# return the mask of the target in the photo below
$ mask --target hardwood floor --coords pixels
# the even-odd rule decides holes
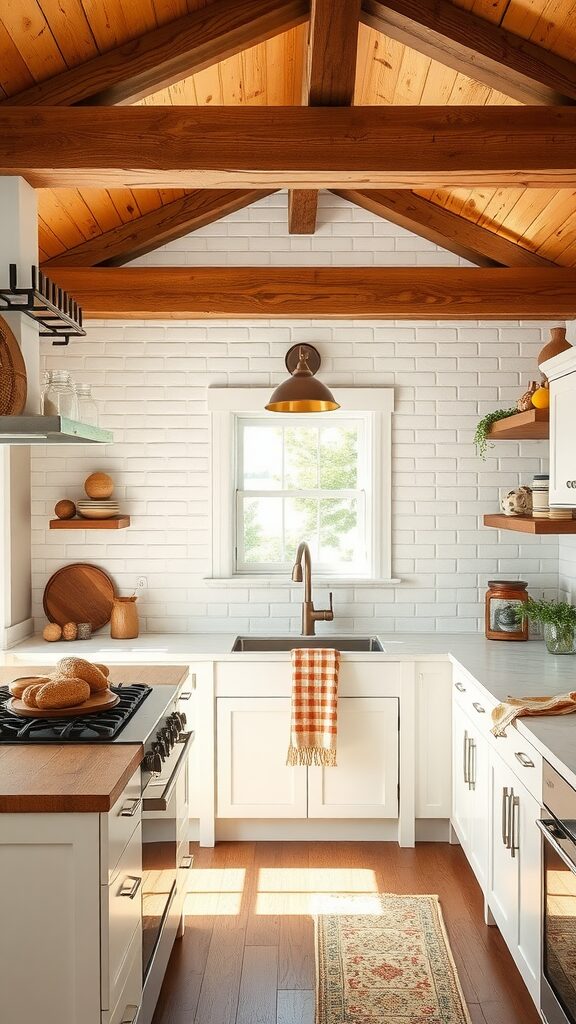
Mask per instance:
[[[484,925],[481,893],[460,847],[445,844],[418,844],[415,849],[401,849],[392,843],[219,843],[215,849],[199,849],[193,844],[195,859],[187,905],[187,928],[182,940],[176,942],[155,1015],[153,1024],[314,1024],[314,939],[312,914],[329,911],[331,894],[368,894],[372,892],[439,893],[454,957],[473,1024],[537,1024],[540,1020],[497,928]]]

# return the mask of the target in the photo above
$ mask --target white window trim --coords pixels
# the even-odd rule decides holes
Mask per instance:
[[[277,415],[264,410],[270,388],[209,388],[207,401],[212,423],[211,467],[212,489],[212,581],[251,586],[276,586],[283,581],[276,575],[248,576],[234,573],[233,524],[235,520],[235,466],[234,417],[239,414],[263,414],[266,418]],[[373,562],[373,575],[355,579],[330,577],[330,583],[339,586],[392,584],[400,581],[392,577],[391,522],[392,413],[394,409],[394,392],[392,388],[332,388],[336,400],[343,409],[351,413],[371,413],[372,449],[372,477],[376,491],[371,519]]]

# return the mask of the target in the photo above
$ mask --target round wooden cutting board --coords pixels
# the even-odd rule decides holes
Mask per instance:
[[[21,717],[32,718],[57,718],[80,717],[95,712],[107,710],[117,705],[120,699],[118,695],[107,689],[93,694],[82,704],[74,707],[49,709],[45,708],[36,708],[30,707],[17,698],[11,696],[5,705],[6,709],[12,713]]]
[[[116,594],[113,582],[103,569],[87,563],[75,563],[59,569],[49,580],[44,591],[43,602],[44,611],[48,620],[63,626],[67,623],[89,622],[95,632],[110,621],[113,601]]]
[[[17,340],[5,319],[0,317],[0,415],[19,415],[24,411],[27,395],[27,380],[25,363]]]

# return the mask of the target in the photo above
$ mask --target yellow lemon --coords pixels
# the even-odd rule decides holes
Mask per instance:
[[[535,408],[540,409],[547,409],[549,406],[549,388],[538,388],[532,396],[532,403]]]

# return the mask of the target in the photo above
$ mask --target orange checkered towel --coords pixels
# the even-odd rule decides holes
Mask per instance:
[[[563,715],[572,713],[576,711],[576,690],[567,693],[551,696],[508,698],[506,702],[500,704],[492,710],[492,719],[494,723],[491,732],[496,736],[503,736],[507,727],[518,717],[548,715]]]
[[[286,765],[294,766],[303,765],[336,766],[337,711],[340,652],[332,649],[309,648],[292,650],[292,681],[291,736]]]

